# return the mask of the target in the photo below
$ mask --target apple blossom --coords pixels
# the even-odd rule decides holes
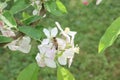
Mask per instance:
[[[3,36],[9,37],[13,37],[16,36],[14,32],[8,27],[7,28],[1,20],[0,23],[0,32],[1,32]]]
[[[53,49],[50,43],[49,45],[43,44],[45,45],[39,45],[38,48],[40,52],[40,53],[37,54],[36,59],[37,62],[40,67],[44,67],[47,66],[52,68],[56,68],[56,64],[54,60],[56,51],[54,47]]]
[[[63,30],[58,22],[55,22],[57,26],[58,27],[51,28],[53,29],[48,29],[44,28],[43,31],[47,38],[46,38],[42,40],[40,45],[38,46],[39,52],[38,54],[37,52],[36,60],[38,64],[40,67],[44,67],[47,66],[52,68],[56,68],[57,63],[58,64],[62,65],[66,65],[68,62],[68,67],[70,67],[73,61],[74,55],[75,53],[79,53],[79,47],[75,46],[74,45],[74,38],[77,32],[73,31],[69,31],[71,30],[69,28],[65,28],[65,30]],[[57,44],[58,48],[57,49],[55,48],[53,38],[56,38],[56,41],[58,45]],[[58,28],[61,32],[61,36],[60,34],[59,37],[57,36],[58,32]]]
[[[30,41],[31,43],[31,38],[27,36],[23,36],[25,37],[19,38],[18,39],[11,41],[13,42],[6,44],[8,45],[5,45],[6,48],[7,46],[10,50],[15,51],[17,50],[22,52],[25,53],[29,53],[29,52],[31,48]]]

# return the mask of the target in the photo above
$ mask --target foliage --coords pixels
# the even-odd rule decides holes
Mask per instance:
[[[116,19],[110,26],[106,31],[104,35],[102,37],[99,44],[99,50],[98,51],[99,53],[103,51],[108,47],[111,46],[116,39],[120,33],[120,17]]]
[[[94,6],[95,2],[92,3],[87,6],[82,5],[80,2],[80,0],[62,0],[63,3],[66,4],[68,12],[68,15],[64,15],[61,19],[61,17],[56,17],[50,14],[48,14],[48,17],[50,18],[44,18],[44,19],[40,21],[42,25],[46,26],[45,27],[49,26],[53,26],[55,25],[51,23],[54,23],[56,20],[63,23],[61,25],[70,27],[71,29],[76,31],[80,34],[77,34],[77,38],[75,38],[75,43],[79,43],[79,45],[81,49],[81,53],[74,58],[75,61],[69,70],[73,73],[76,79],[77,80],[102,80],[119,80],[120,71],[119,67],[120,63],[119,65],[120,53],[119,55],[120,50],[119,49],[120,39],[118,38],[115,42],[114,46],[110,47],[108,47],[110,48],[104,52],[106,53],[101,56],[102,55],[97,55],[97,50],[98,42],[100,38],[103,34],[107,28],[119,15],[118,11],[119,12],[120,11],[119,6],[119,0],[117,0],[111,1],[113,0],[105,1],[103,0],[102,4],[98,6]],[[0,48],[0,55],[1,53],[0,60],[0,72],[3,72],[0,74],[3,74],[1,78],[0,76],[0,79],[4,77],[10,80],[16,80],[17,74],[30,63],[33,61],[34,61],[35,53],[39,52],[35,49],[37,49],[36,44],[37,46],[39,42],[35,42],[33,39],[33,43],[30,43],[34,45],[34,46],[31,51],[26,58],[26,54],[20,54],[20,52],[11,52],[7,49]],[[44,68],[46,69],[41,69],[40,72],[39,80],[57,80],[55,76],[56,74],[54,69]],[[55,75],[53,76],[50,75]],[[1,43],[0,45],[1,47]]]

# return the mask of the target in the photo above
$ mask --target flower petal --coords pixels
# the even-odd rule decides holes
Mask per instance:
[[[68,67],[70,67],[73,61],[73,58],[69,58],[68,61]]]
[[[55,68],[56,68],[56,64],[54,60],[47,58],[45,59],[45,63],[48,67]]]
[[[42,59],[42,56],[39,52],[35,58],[37,62],[37,64],[41,67],[45,67],[46,66],[44,62],[44,59]]]
[[[50,38],[50,33],[48,29],[44,28],[43,30],[44,34],[48,37],[46,38]]]
[[[19,42],[19,46],[18,50],[24,53],[29,53],[30,49],[31,49],[31,45],[30,44],[31,38],[27,36],[24,36]]]
[[[43,39],[42,43],[41,41],[42,45],[47,44],[50,42],[50,39]]]
[[[14,50],[18,50],[18,46],[16,46],[16,44],[18,40],[19,39],[12,41],[12,42],[7,44],[7,45],[4,46],[7,47],[11,50],[16,51]]]
[[[63,56],[61,56],[58,58],[58,62],[62,65],[66,65],[67,63],[67,58]]]
[[[74,55],[74,51],[71,47],[70,49],[66,49],[63,53],[63,56],[67,58],[72,58]]]
[[[57,33],[58,33],[58,29],[56,27],[51,30],[51,35],[52,37],[56,37]]]
[[[59,50],[64,50],[66,46],[66,44],[65,40],[64,40],[60,38],[56,38],[57,40]]]

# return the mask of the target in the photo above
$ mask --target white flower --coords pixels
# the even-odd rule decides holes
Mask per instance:
[[[74,38],[77,32],[73,31],[69,31],[71,30],[69,28],[65,28],[65,30],[63,30],[58,22],[56,22],[56,24],[58,28],[61,32],[62,36],[61,35],[58,37],[56,37],[58,32],[57,28],[56,27],[50,30],[49,30],[45,28],[44,27],[43,31],[45,34],[47,38],[43,39],[44,40],[40,43],[42,44],[38,46],[39,50],[40,53],[37,54],[36,59],[37,62],[40,67],[44,67],[47,66],[52,68],[56,68],[56,61],[54,60],[57,60],[59,64],[64,65],[66,65],[68,62],[68,67],[70,67],[72,63],[74,56],[75,53],[79,53],[79,47],[75,47],[74,44]],[[57,50],[55,47],[53,46],[57,46]]]
[[[70,38],[64,31],[61,27],[59,23],[57,22],[55,22],[55,23],[60,31],[61,31],[61,33],[66,39],[68,43],[70,42]]]
[[[66,41],[64,39],[60,38],[56,38],[58,45],[58,49],[60,50],[64,50],[66,47]]]
[[[74,48],[68,48],[70,49],[66,49],[62,54],[59,58],[58,56],[58,62],[62,65],[66,65],[67,63],[68,60],[68,66],[70,67],[72,63],[72,58],[73,60],[74,54],[75,53],[73,49]]]
[[[77,32],[73,31],[69,31],[71,30],[69,28],[65,28],[65,31],[64,32],[71,37],[70,43],[74,45],[74,38]]]
[[[69,31],[71,30],[69,28],[65,28],[65,30],[63,30],[58,22],[55,22],[58,28],[61,32],[61,33],[66,39],[66,43],[65,43],[62,41],[64,43],[59,43],[61,44],[66,44],[65,47],[65,49],[63,45],[62,45],[64,49],[64,50],[64,51],[60,57],[58,57],[58,62],[62,65],[66,65],[68,60],[68,66],[70,67],[72,63],[74,55],[74,53],[79,53],[79,47],[74,47],[74,39],[77,32],[73,31]],[[58,41],[59,41],[59,40],[58,39]]]
[[[102,1],[103,0],[96,0],[96,5],[99,5]]]
[[[40,45],[38,46],[40,53],[37,54],[36,59],[37,62],[40,67],[44,67],[47,66],[52,68],[56,68],[56,64],[54,60],[56,51],[55,49],[50,46],[52,45]]]
[[[43,31],[47,37],[48,38],[56,37],[56,36],[58,32],[58,30],[55,26],[53,29],[49,30],[45,28],[44,27]]]
[[[14,32],[10,29],[2,29],[1,31],[2,35],[8,37],[12,37],[16,36]]]
[[[10,28],[6,27],[5,26],[3,22],[1,20],[0,22],[0,30],[3,36],[10,37],[12,37],[17,36],[15,34]]]
[[[51,41],[54,36],[55,38],[58,32],[58,29],[56,27],[54,28],[50,30],[49,30],[45,28],[44,27],[43,31],[47,38],[46,40],[48,43],[51,42]]]
[[[30,37],[26,36],[25,35],[22,39],[18,38],[17,40],[12,41],[12,42],[7,44],[6,47],[7,47],[11,50],[15,51],[18,50],[24,53],[29,53],[29,52],[31,48],[30,41],[31,43],[31,41]]]

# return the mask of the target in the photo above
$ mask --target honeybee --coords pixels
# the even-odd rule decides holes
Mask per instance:
[[[58,43],[56,37],[53,37],[53,45],[54,45],[56,50],[58,50]]]

